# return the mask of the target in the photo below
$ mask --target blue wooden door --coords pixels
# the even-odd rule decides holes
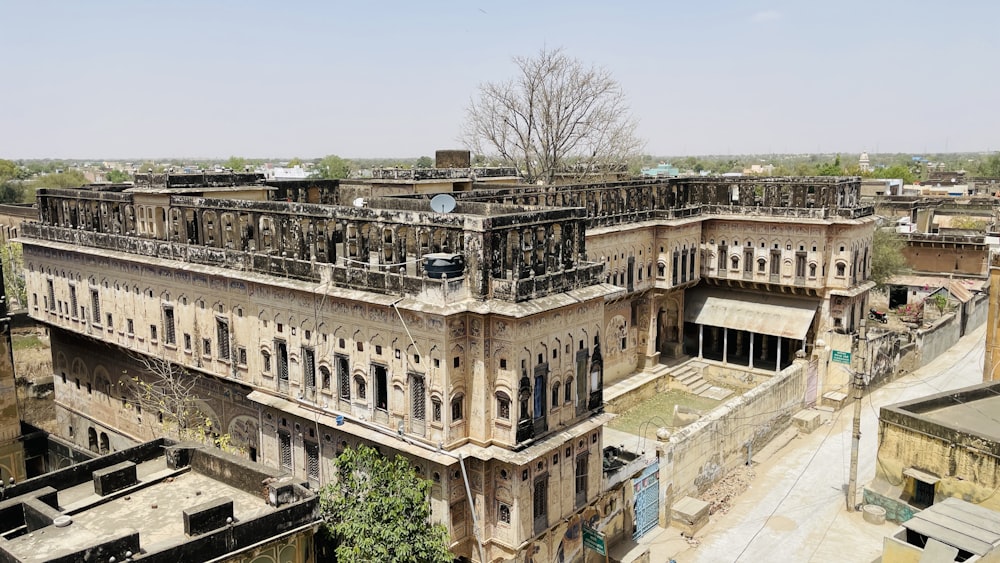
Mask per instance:
[[[634,499],[635,528],[632,539],[638,539],[657,525],[658,521],[658,504],[659,494],[658,463],[654,463],[645,469],[639,477],[632,480]]]

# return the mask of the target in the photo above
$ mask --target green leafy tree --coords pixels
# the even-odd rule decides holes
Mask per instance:
[[[232,156],[222,165],[226,168],[231,170],[235,172],[243,172],[248,164],[248,162],[245,158],[234,156]]]
[[[108,182],[115,183],[122,183],[130,181],[131,177],[128,173],[121,170],[109,170],[106,174],[106,178]]]
[[[314,177],[326,179],[339,179],[348,178],[351,173],[351,162],[336,155],[330,155],[325,157],[315,166],[313,174]]]
[[[336,544],[336,560],[342,563],[366,563],[378,561],[402,563],[450,563],[454,559],[448,548],[447,531],[441,524],[431,524],[429,494],[432,483],[419,477],[405,458],[388,459],[372,448],[361,445],[355,449],[348,448],[336,459],[337,481],[326,486],[320,492],[321,509],[325,522],[325,528]]]
[[[978,164],[977,169],[977,174],[982,177],[993,178],[1000,178],[1000,153],[994,153]]]
[[[870,279],[876,283],[876,288],[883,289],[893,276],[905,274],[909,271],[903,252],[906,242],[900,234],[892,230],[876,229],[873,237]]]
[[[894,165],[886,167],[878,168],[862,175],[873,178],[889,179],[898,178],[903,180],[907,184],[912,184],[919,179],[918,175],[913,172],[909,167],[901,165]]]
[[[32,186],[35,188],[73,188],[82,186],[90,182],[83,173],[77,170],[64,171],[66,172],[45,174],[32,180]]]
[[[2,258],[3,277],[4,285],[9,302],[16,301],[16,305],[10,308],[20,309],[27,306],[26,288],[22,247],[20,243],[8,241],[5,245],[0,246],[0,258]]]
[[[15,203],[21,201],[24,193],[24,187],[22,181],[23,175],[19,166],[15,163],[9,160],[0,159],[0,203]]]
[[[291,168],[302,165],[302,160],[298,157],[293,157],[287,164],[288,167]]]
[[[415,168],[434,168],[434,161],[428,156],[422,156],[417,159],[415,164]]]
[[[844,170],[841,163],[840,155],[837,154],[833,163],[826,163],[817,167],[815,172],[817,176],[840,176],[844,174]]]

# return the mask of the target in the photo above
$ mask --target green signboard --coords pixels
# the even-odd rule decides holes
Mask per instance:
[[[840,363],[850,365],[851,363],[851,352],[847,352],[843,351],[833,350],[832,353],[832,361],[836,363]]]
[[[591,549],[601,555],[607,556],[606,540],[603,533],[596,531],[585,525],[582,528],[583,534],[583,544],[585,548]]]

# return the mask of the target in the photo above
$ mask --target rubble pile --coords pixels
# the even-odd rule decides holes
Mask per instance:
[[[753,469],[749,466],[741,465],[709,488],[700,498],[710,504],[709,512],[710,516],[717,513],[727,514],[735,499],[749,488],[755,476]]]

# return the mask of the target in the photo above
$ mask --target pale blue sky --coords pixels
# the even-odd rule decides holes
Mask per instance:
[[[0,87],[0,158],[95,158],[320,156],[328,154],[356,157],[432,155],[435,149],[456,147],[465,109],[479,82],[505,79],[514,73],[511,57],[562,45],[571,56],[608,68],[626,90],[648,152],[657,155],[830,152],[920,152],[998,150],[1000,79],[1000,1],[777,1],[589,2],[504,1],[448,2],[185,2],[0,0],[0,49],[4,79]]]

